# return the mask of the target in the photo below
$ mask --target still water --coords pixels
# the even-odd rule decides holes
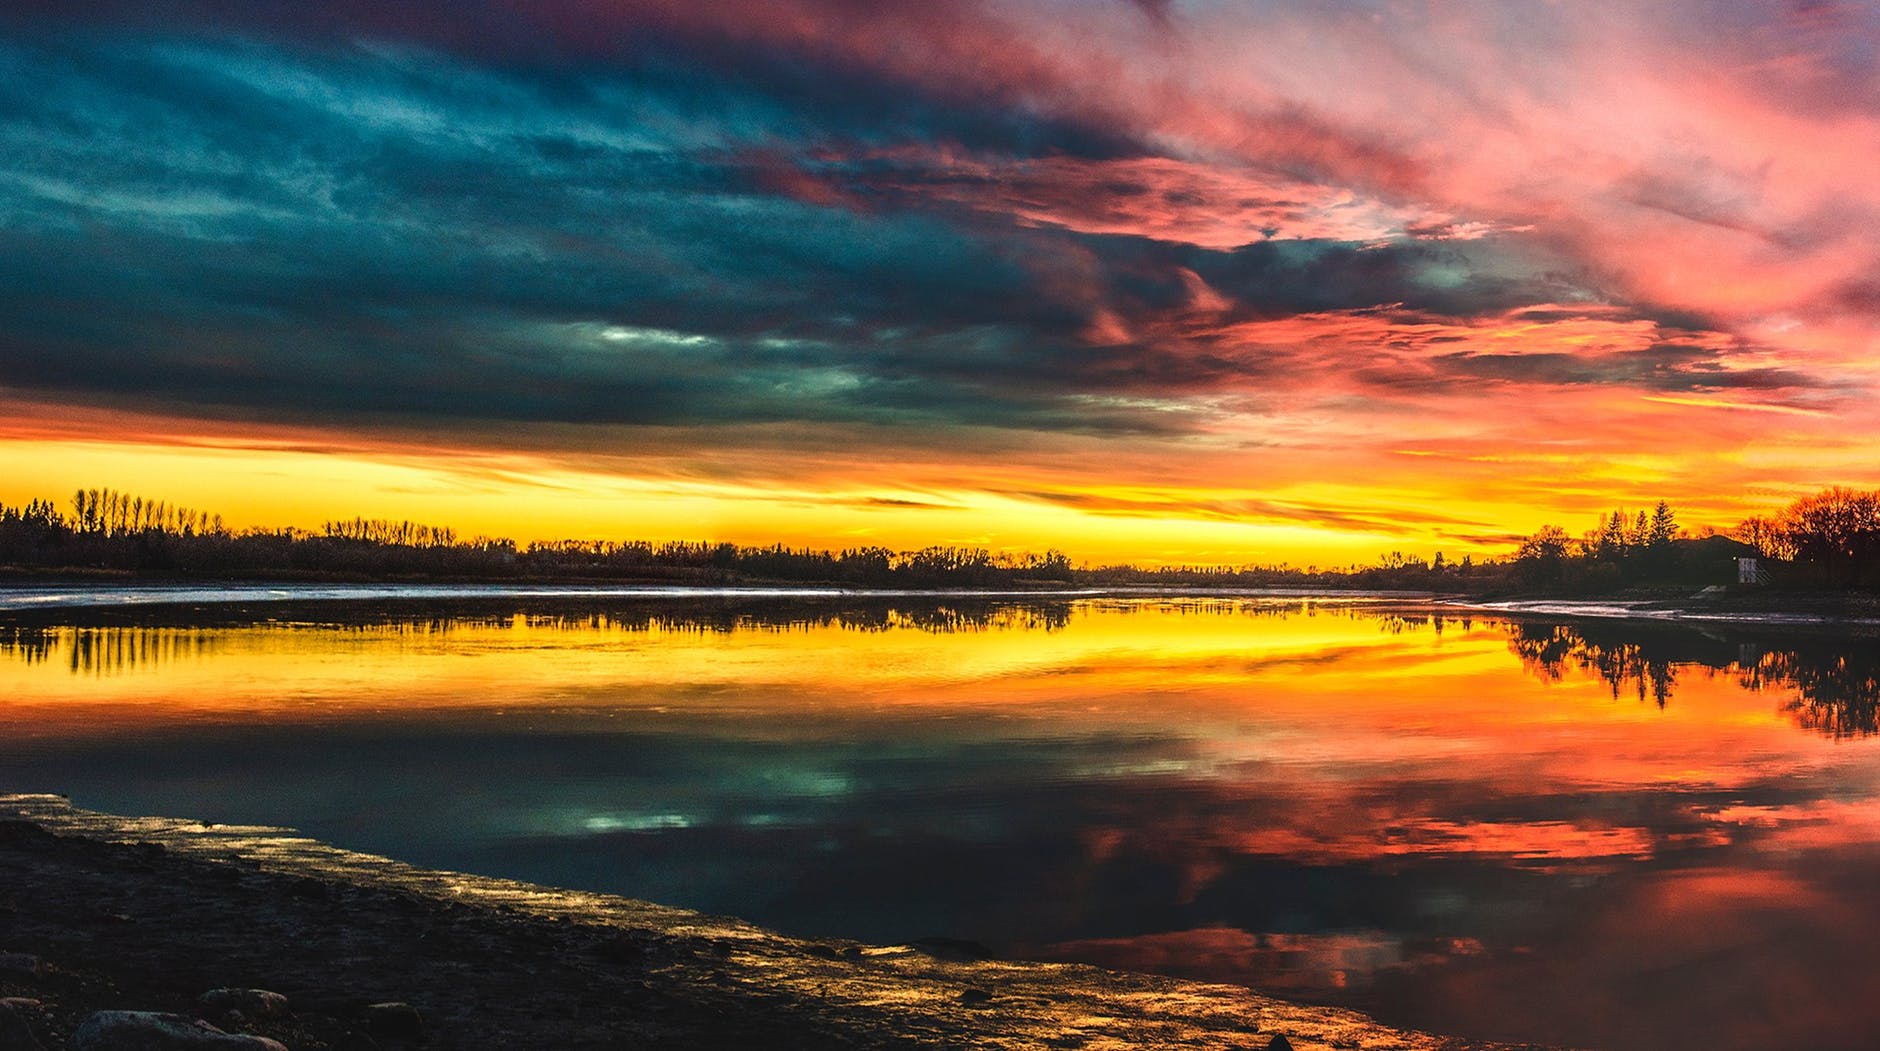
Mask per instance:
[[[484,597],[477,602],[70,611],[0,620],[0,790],[61,791],[88,808],[293,826],[328,841],[421,864],[612,892],[745,917],[788,932],[900,943],[931,935],[976,940],[1007,956],[1071,960],[1238,982],[1292,998],[1357,1006],[1393,1023],[1469,1036],[1604,1048],[1870,1048],[1880,1041],[1880,651],[1870,637],[1494,617],[1365,600],[822,598]]]

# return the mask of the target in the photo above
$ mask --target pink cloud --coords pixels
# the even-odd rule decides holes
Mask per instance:
[[[1371,242],[1405,239],[1469,240],[1506,229],[1484,221],[1459,221],[1444,213],[1396,206],[1337,187],[1270,172],[1161,157],[1092,159],[1053,155],[1028,159],[971,156],[954,149],[901,148],[848,154],[825,150],[812,170],[794,170],[778,184],[793,196],[817,203],[883,201],[922,206],[956,206],[1030,226],[1050,226],[1081,233],[1125,235],[1222,250],[1260,241],[1310,239]]]
[[[1221,248],[1266,236],[1460,236],[1515,227],[1562,247],[1630,296],[1740,318],[1786,309],[1832,310],[1832,292],[1880,261],[1864,231],[1880,220],[1880,191],[1865,174],[1880,168],[1880,119],[1835,64],[1832,12],[1793,19],[1778,8],[1745,9],[1737,25],[1703,23],[1669,5],[1602,5],[1596,8],[1481,3],[1393,9],[1375,19],[1324,8],[1181,7],[1169,10],[1166,29],[1145,35],[1138,11],[1022,3],[879,7],[791,0],[771,5],[639,5],[632,17],[698,33],[806,50],[901,79],[941,97],[994,99],[1023,111],[1114,127],[1162,155],[1114,162],[1048,157],[999,162],[955,158],[900,189],[1085,232],[1124,232]]]

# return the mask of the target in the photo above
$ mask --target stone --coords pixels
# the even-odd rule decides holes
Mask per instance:
[[[993,998],[993,994],[984,989],[976,988],[967,988],[960,993],[959,998],[961,1003],[970,1006],[982,1005],[990,1002]]]
[[[203,1021],[172,1013],[115,1010],[95,1012],[85,1019],[73,1036],[71,1046],[77,1051],[288,1051],[280,1042],[260,1036],[227,1033]]]
[[[43,1051],[43,1046],[37,1039],[23,1009],[14,1005],[21,1003],[36,1003],[16,998],[0,1000],[0,1051]]]
[[[993,959],[997,956],[991,949],[980,943],[970,940],[945,937],[924,937],[910,943],[910,947],[929,956],[942,960],[964,962],[981,961]]]
[[[1293,1051],[1293,1046],[1284,1034],[1276,1034],[1272,1039],[1267,1046],[1267,1051]]]
[[[285,996],[268,990],[240,988],[216,988],[203,993],[198,999],[198,1005],[210,1017],[223,1017],[236,1012],[248,1020],[279,1017],[288,1013],[288,1002]]]
[[[408,1003],[398,1002],[384,1002],[367,1005],[365,1012],[368,1029],[373,1035],[399,1039],[416,1040],[423,1034],[422,1018],[417,1009]]]

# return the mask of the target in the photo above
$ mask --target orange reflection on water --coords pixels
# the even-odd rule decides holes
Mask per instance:
[[[1189,695],[1263,676],[1291,677],[1302,670],[1337,662],[1343,680],[1389,675],[1431,659],[1420,646],[1394,647],[1372,621],[1343,606],[1094,602],[1040,611],[1016,606],[968,616],[933,611],[811,614],[775,622],[760,617],[688,619],[685,615],[467,618],[340,624],[273,622],[211,629],[156,627],[60,627],[18,630],[1,638],[0,686],[20,701],[140,706],[151,719],[209,713],[269,716],[294,700],[353,700],[402,708],[561,704],[574,700],[642,708],[649,697],[763,710],[770,691],[816,695],[816,707],[1004,707],[1014,704],[1086,712],[1091,701],[1115,713],[1139,707],[1112,703],[1116,694]]]
[[[1620,690],[1601,657],[1537,675],[1534,656],[1503,623],[1337,602],[1097,600],[1030,606],[686,614],[683,610],[568,616],[525,615],[338,623],[262,623],[210,628],[59,626],[0,634],[0,729],[46,739],[193,722],[401,722],[456,719],[476,710],[546,723],[671,728],[780,740],[853,736],[859,726],[890,727],[912,739],[1086,738],[1105,734],[1148,735],[1168,743],[1155,759],[1092,763],[1076,773],[1085,778],[1157,777],[1217,786],[1254,782],[1284,793],[1289,806],[1260,822],[1181,830],[1189,847],[1319,861],[1410,854],[1491,854],[1522,862],[1649,856],[1667,841],[1683,845],[1731,836],[1736,826],[1710,815],[1676,830],[1629,824],[1624,813],[1567,818],[1454,813],[1459,782],[1475,795],[1533,796],[1626,788],[1717,791],[1829,766],[1844,769],[1851,755],[1797,729],[1770,696],[1715,668],[1679,667],[1675,702],[1661,708]],[[1169,829],[1139,825],[1120,836],[1161,836]],[[1854,776],[1864,800],[1876,777]]]

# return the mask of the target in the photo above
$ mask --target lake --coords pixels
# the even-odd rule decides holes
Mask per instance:
[[[239,604],[70,606],[0,612],[0,790],[63,792],[88,809],[292,826],[335,844],[432,866],[623,894],[742,917],[792,933],[895,943],[936,936],[978,941],[1005,956],[1076,961],[1243,983],[1292,999],[1356,1006],[1395,1024],[1481,1038],[1631,1049],[1872,1048],[1880,1036],[1880,788],[1880,649],[1865,632],[1526,617],[1362,598],[1080,597],[431,593],[385,591],[317,604],[264,593]]]

